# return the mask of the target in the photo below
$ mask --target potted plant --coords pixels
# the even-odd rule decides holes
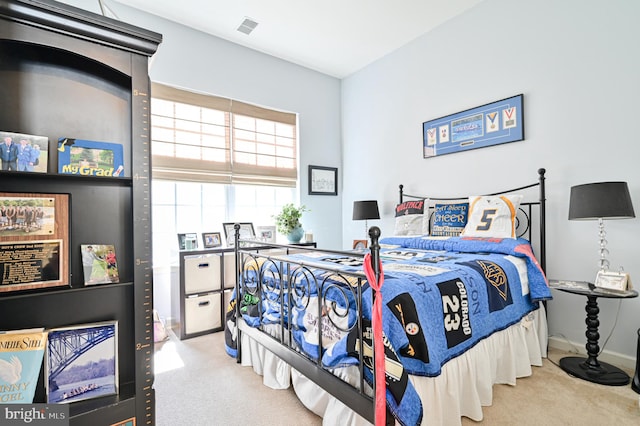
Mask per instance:
[[[273,216],[276,221],[276,227],[278,232],[286,236],[290,243],[298,243],[301,239],[304,233],[300,220],[303,212],[309,210],[303,205],[296,207],[293,203],[289,203],[283,206],[279,214]]]

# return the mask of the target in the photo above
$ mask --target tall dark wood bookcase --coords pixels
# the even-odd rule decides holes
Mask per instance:
[[[69,243],[64,257],[69,264],[69,286],[14,292],[0,292],[0,330],[40,327],[50,328],[112,320],[118,320],[119,394],[70,403],[70,424],[75,425],[109,425],[135,417],[137,426],[155,424],[153,357],[153,301],[151,260],[150,139],[149,113],[150,93],[148,62],[163,38],[159,34],[50,0],[0,0],[0,131],[46,136],[49,140],[47,173],[0,171],[0,192],[70,194],[69,225]],[[125,162],[124,178],[72,176],[57,173],[57,139],[65,137],[122,144]],[[120,283],[84,287],[80,244],[114,244],[118,260]],[[41,371],[34,402],[46,402],[44,375]]]

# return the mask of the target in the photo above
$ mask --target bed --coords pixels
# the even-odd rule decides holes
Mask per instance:
[[[395,423],[404,425],[425,424],[460,424],[462,416],[482,420],[482,407],[492,403],[492,385],[498,383],[515,384],[516,378],[532,375],[532,365],[540,365],[546,354],[546,322],[543,302],[552,298],[544,272],[545,258],[545,170],[539,169],[537,182],[506,191],[474,197],[439,198],[408,195],[401,184],[393,236],[381,238],[379,227],[370,228],[370,250],[338,251],[279,245],[262,246],[239,239],[239,225],[236,230],[236,287],[227,311],[224,349],[244,365],[251,365],[272,389],[292,386],[303,404],[322,417],[324,424],[372,424]]]

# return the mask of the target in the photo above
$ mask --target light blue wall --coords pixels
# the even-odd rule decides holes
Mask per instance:
[[[379,225],[387,236],[393,231],[393,208],[397,200],[397,185],[403,183],[408,192],[439,195],[490,192],[535,182],[537,168],[547,168],[548,253],[547,272],[552,279],[594,280],[599,256],[597,221],[567,221],[570,186],[597,181],[621,180],[628,181],[636,212],[640,217],[640,137],[636,129],[640,107],[640,51],[636,46],[640,36],[640,2],[621,0],[607,2],[575,0],[485,0],[473,9],[343,80],[342,106],[344,175],[343,202],[344,244],[362,233],[360,223],[350,221],[352,200],[378,198],[384,219],[369,223]],[[421,122],[521,93],[524,94],[525,141],[423,160]],[[640,283],[640,251],[636,242],[640,234],[640,218],[605,222],[612,267],[622,266]],[[549,306],[550,334],[565,337],[585,347],[585,297],[553,293],[557,296]],[[618,324],[605,349],[635,358],[637,330],[640,326],[640,298],[621,302]],[[619,301],[599,299],[601,347],[614,324]]]
[[[209,35],[109,0],[107,5],[117,16],[119,20],[163,34],[163,41],[152,59],[149,72],[151,80],[195,91],[227,97],[254,104],[299,114],[299,127],[300,201],[311,210],[302,217],[303,228],[313,231],[317,243],[325,247],[341,248],[342,198],[333,196],[309,196],[307,171],[309,164],[341,168],[341,112],[340,108],[341,86],[340,80]],[[62,2],[96,13],[101,14],[97,1],[77,0],[65,0]]]

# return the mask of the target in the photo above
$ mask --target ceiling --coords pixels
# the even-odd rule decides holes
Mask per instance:
[[[338,78],[344,78],[481,2],[481,0],[216,0],[113,0],[256,50]],[[246,17],[259,24],[249,36],[236,30]]]

